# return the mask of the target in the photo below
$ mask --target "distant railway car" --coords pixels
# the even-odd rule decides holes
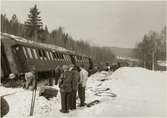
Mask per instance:
[[[33,41],[27,40],[23,38],[12,35],[5,33],[1,33],[1,78],[3,78],[8,77],[10,73],[20,74],[23,73],[30,71],[35,67],[35,71],[41,73],[46,73],[53,72],[55,68],[59,65],[70,64],[75,64],[79,66],[83,64],[87,66],[87,68],[91,68],[92,65],[93,67],[93,63],[90,57],[79,54],[77,54],[74,52],[58,46],[54,45],[46,44]]]

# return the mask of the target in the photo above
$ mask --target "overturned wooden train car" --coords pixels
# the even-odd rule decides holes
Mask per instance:
[[[83,64],[88,68],[92,68],[93,64],[93,63],[90,57],[80,54],[78,54],[73,51],[68,50],[64,48],[54,45],[41,43],[29,40],[24,39],[24,38],[12,35],[5,33],[1,33],[1,38],[0,36],[1,42],[1,77],[2,79],[8,77],[10,73],[13,73],[17,75],[30,71],[35,68],[35,71],[42,74],[47,74],[51,72],[54,72],[54,69],[59,65],[65,65],[74,64],[79,66]]]

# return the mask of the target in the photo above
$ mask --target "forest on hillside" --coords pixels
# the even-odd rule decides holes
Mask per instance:
[[[40,12],[36,5],[33,6],[35,7],[30,8],[29,14],[27,14],[27,20],[22,22],[25,22],[23,23],[19,22],[19,19],[16,14],[12,14],[14,15],[10,18],[5,14],[1,14],[1,32],[12,34],[14,35],[23,37],[29,40],[33,40],[35,41],[44,43],[57,45],[63,47],[67,49],[72,50],[78,53],[84,54],[91,57],[98,62],[112,62],[115,58],[115,57],[111,50],[107,48],[95,46],[92,46],[87,42],[83,40],[79,40],[73,39],[73,38],[69,33],[65,32],[64,31],[62,26],[61,26],[57,29],[55,29],[50,32],[48,30],[47,25],[43,26],[42,19],[40,16]],[[84,39],[84,37],[80,37],[83,39]]]
[[[145,33],[141,42],[137,43],[136,47],[133,52],[135,57],[140,61],[140,64],[142,67],[150,69],[155,70],[159,69],[158,61],[166,61],[166,53],[167,55],[166,50],[166,26],[164,26],[164,27],[160,32],[154,31],[150,31],[147,33]],[[164,70],[166,70],[166,67],[164,66],[165,67]]]

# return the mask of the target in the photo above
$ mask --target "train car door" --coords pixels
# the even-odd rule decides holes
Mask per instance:
[[[9,65],[9,63],[5,52],[4,45],[5,44],[1,43],[1,67],[4,77],[9,75],[11,72]]]

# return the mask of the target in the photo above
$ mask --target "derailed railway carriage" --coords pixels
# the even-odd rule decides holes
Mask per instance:
[[[55,45],[46,44],[33,41],[27,40],[23,38],[12,35],[5,33],[1,33],[1,77],[2,79],[8,77],[10,73],[15,73],[13,74],[20,75],[21,73],[25,74],[23,73],[30,71],[35,68],[36,69],[34,70],[42,75],[50,76],[47,74],[53,73],[55,68],[59,65],[61,66],[62,65],[67,64],[67,65],[71,64],[75,64],[80,66],[82,64],[86,65],[87,69],[94,65],[90,57],[84,55],[78,54],[74,52],[61,47],[59,47]]]

